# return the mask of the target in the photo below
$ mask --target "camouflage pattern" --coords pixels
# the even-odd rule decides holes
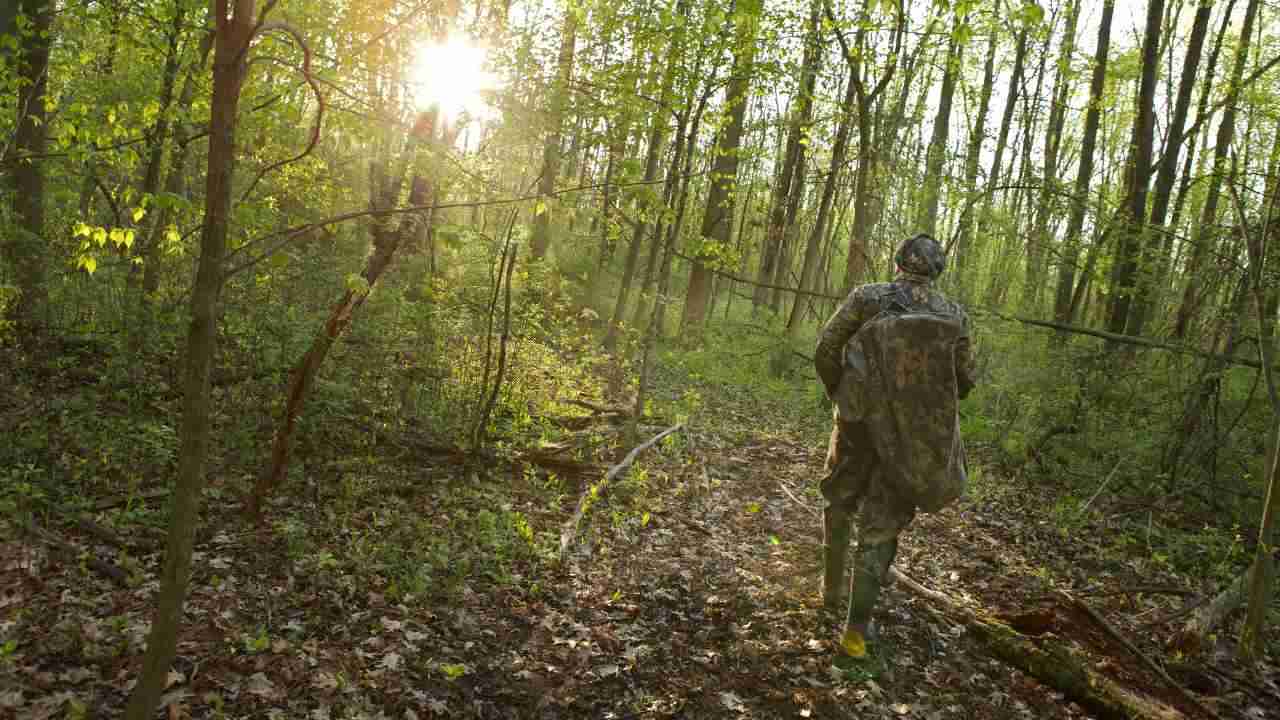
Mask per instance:
[[[904,501],[885,481],[885,469],[875,450],[875,446],[864,423],[842,423],[837,420],[834,424],[826,461],[827,474],[821,482],[820,490],[831,507],[851,518],[856,514],[858,519],[858,538],[860,543],[879,543],[895,538],[914,520],[916,509],[912,503]]]
[[[866,368],[857,382],[843,383],[840,389],[849,396],[860,396],[861,422],[866,428],[878,458],[884,482],[902,501],[914,505],[924,512],[934,512],[962,495],[966,482],[964,451],[959,425],[957,375],[955,371],[955,348],[962,338],[967,340],[967,331],[959,318],[925,313],[890,314],[865,326],[851,342],[846,355],[861,355],[859,364]],[[846,372],[848,378],[859,373]]]
[[[926,234],[919,234],[904,243],[895,255],[895,261],[900,271],[933,279],[937,278],[945,270],[946,262],[945,252],[935,239]]]
[[[917,510],[932,511],[959,495],[966,482],[955,398],[967,396],[974,384],[974,367],[969,338],[969,320],[962,308],[934,289],[932,283],[945,269],[945,254],[933,238],[921,234],[906,241],[895,256],[899,272],[893,282],[864,285],[853,290],[822,329],[815,352],[815,369],[835,407],[822,492],[829,505],[824,512],[825,577],[824,598],[829,606],[838,600],[835,590],[843,585],[849,523],[858,515],[858,550],[854,566],[854,587],[849,606],[849,626],[865,634],[879,589],[886,579],[899,534],[911,523]],[[885,323],[875,323],[853,343],[859,329],[884,313],[895,317]]]

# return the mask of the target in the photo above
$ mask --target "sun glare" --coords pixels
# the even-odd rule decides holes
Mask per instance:
[[[473,44],[465,38],[451,35],[445,42],[421,45],[415,55],[412,77],[418,104],[424,108],[437,104],[446,118],[453,119],[464,113],[473,118],[483,117],[491,110],[481,92],[495,88],[494,76],[485,70],[486,50]]]

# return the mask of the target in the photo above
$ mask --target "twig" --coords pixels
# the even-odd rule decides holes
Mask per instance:
[[[1082,516],[1086,513],[1089,507],[1115,476],[1117,472],[1123,463],[1124,457],[1121,457],[1099,487],[1087,502],[1082,506],[1077,515]]]
[[[499,345],[498,361],[492,391],[485,406],[474,431],[473,442],[475,449],[479,449],[483,443],[488,419],[496,402],[506,369],[507,352],[511,323],[511,287],[512,275],[518,250],[518,245],[511,245],[509,238],[510,254],[503,252],[507,259],[505,283],[504,312],[504,325]],[[515,215],[511,220],[514,227]]]
[[[1076,595],[1083,597],[1109,597],[1121,595],[1148,594],[1174,595],[1188,597],[1198,595],[1197,591],[1173,586],[1136,586],[1114,590],[1100,591],[1076,591]]]
[[[277,0],[269,0],[262,13],[252,35],[278,30],[288,34],[303,53],[303,63],[302,72],[316,99],[317,109],[313,128],[307,146],[296,156],[271,164],[259,171],[241,196],[241,202],[245,201],[265,175],[281,167],[304,159],[314,150],[320,138],[323,117],[326,106],[324,97],[312,73],[312,52],[299,30],[284,22],[263,23],[262,18]]]
[[[779,485],[790,498],[793,501],[802,508],[812,513],[817,517],[821,517],[821,511],[815,507],[804,502],[793,493],[792,491],[783,481],[779,480]]]
[[[631,465],[640,453],[656,444],[669,435],[683,428],[685,423],[678,423],[663,431],[654,437],[631,450],[620,462],[611,467],[601,481],[586,488],[580,498],[573,516],[565,524],[562,530],[560,541],[560,554],[562,559],[566,556],[589,505],[589,501],[593,494],[599,495],[612,480],[625,469]]]
[[[1088,604],[1061,590],[1058,597],[1069,605],[1082,611],[1111,638],[1140,660],[1142,664],[1154,673],[1179,695],[1184,700],[1209,718],[1218,718],[1217,714],[1203,704],[1184,687],[1170,676],[1165,670],[1126,638],[1097,611]]]

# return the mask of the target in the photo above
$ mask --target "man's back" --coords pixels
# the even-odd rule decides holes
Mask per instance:
[[[932,286],[927,277],[903,273],[895,281],[863,285],[853,290],[820,332],[815,353],[815,366],[828,394],[833,397],[843,375],[845,350],[848,343],[865,324],[883,312],[925,312],[958,319],[967,332],[969,325],[968,316],[960,305],[950,300]],[[973,385],[973,366],[968,335],[957,344],[955,360],[958,389],[961,397],[966,396]]]

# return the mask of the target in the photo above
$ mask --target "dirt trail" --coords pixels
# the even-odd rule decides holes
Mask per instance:
[[[609,494],[594,508],[569,569],[527,564],[527,575],[505,583],[469,579],[456,598],[432,604],[396,602],[376,575],[330,577],[278,560],[290,556],[281,533],[238,525],[239,506],[227,499],[210,502],[211,527],[197,548],[201,565],[173,678],[171,717],[398,718],[960,718],[1060,718],[1085,716],[1079,707],[984,653],[962,627],[898,585],[886,589],[878,613],[887,658],[867,672],[841,673],[832,669],[837,623],[819,613],[819,500],[813,490],[823,459],[813,443],[784,435],[755,436],[736,443],[694,431],[684,451],[654,460],[653,506],[643,519],[612,513]],[[0,553],[0,629],[20,639],[18,654],[0,669],[0,717],[65,717],[76,702],[99,717],[116,717],[140,652],[158,555],[140,560],[148,579],[135,589],[115,588],[67,563],[58,564],[26,544],[7,543]],[[1086,587],[1098,568],[1086,536],[1065,541],[1052,525],[1019,515],[1009,498],[1031,505],[1047,502],[1027,486],[996,499],[979,484],[968,497],[940,514],[920,517],[904,537],[898,565],[911,578],[989,612],[1030,610],[1050,587]],[[442,488],[411,484],[379,493],[387,503],[409,503],[430,515]],[[385,533],[377,506],[363,509],[361,522],[342,533]],[[440,467],[440,476],[465,484],[457,467]],[[415,473],[431,475],[416,458]]]
[[[819,504],[810,490],[821,468],[821,455],[796,442],[774,437],[707,454],[701,482],[680,506],[663,511],[631,544],[620,540],[603,559],[598,549],[589,563],[587,590],[545,617],[566,618],[560,625],[539,628],[530,644],[557,655],[565,628],[577,628],[582,639],[595,638],[592,654],[559,687],[549,688],[550,718],[569,710],[593,717],[857,717],[978,718],[1069,717],[1081,714],[1032,681],[973,650],[962,629],[898,587],[887,589],[879,613],[888,659],[869,673],[841,674],[831,668],[837,624],[819,614]],[[962,504],[960,509],[921,519],[905,538],[899,566],[922,583],[962,596],[975,594],[962,578],[984,572],[964,559],[974,555],[965,530],[973,509]]]

